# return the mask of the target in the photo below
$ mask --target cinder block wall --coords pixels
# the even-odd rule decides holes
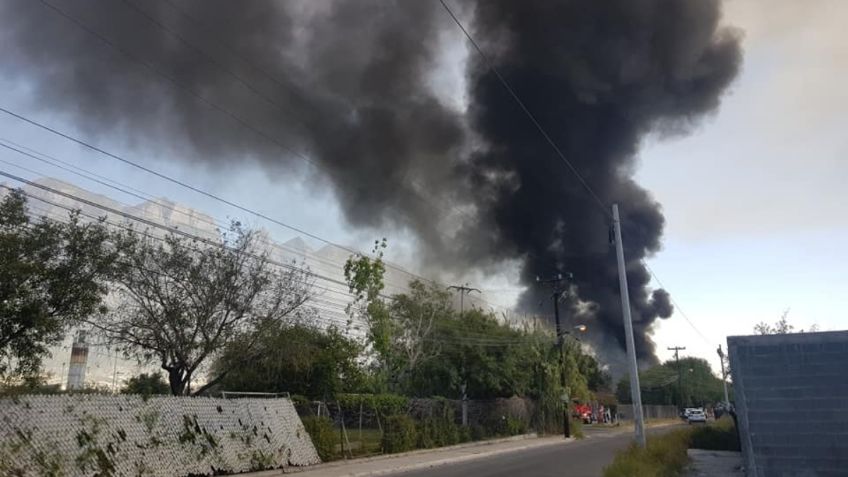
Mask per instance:
[[[825,476],[848,475],[848,331],[760,336],[737,336],[728,338],[728,347],[742,447],[749,476]]]
[[[213,475],[318,463],[320,459],[290,399],[223,399],[213,398],[114,396],[76,394],[51,396],[24,396],[0,399],[0,476],[37,477],[51,475],[75,477],[112,476],[116,477],[133,476],[168,477]]]

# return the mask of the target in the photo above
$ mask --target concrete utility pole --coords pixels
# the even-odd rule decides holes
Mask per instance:
[[[730,407],[728,393],[727,385],[726,374],[724,363],[725,359],[725,355],[722,349],[721,345],[719,345],[717,351],[720,359],[723,387],[724,393],[725,409],[729,411]]]
[[[668,347],[667,349],[674,352],[678,375],[678,406],[681,410],[684,406],[682,388],[682,375],[679,360],[679,351],[687,349],[684,347]]]
[[[618,267],[621,300],[626,342],[626,350],[629,362],[629,370],[635,427],[635,440],[639,446],[645,447],[644,417],[642,409],[641,394],[635,350],[628,288],[622,240],[618,204],[613,204],[612,209],[616,251]]]
[[[563,433],[565,438],[571,437],[570,430],[569,407],[569,398],[566,388],[566,377],[564,365],[564,357],[563,342],[564,334],[561,325],[559,313],[559,302],[562,292],[560,286],[564,279],[563,274],[559,273],[555,277],[548,279],[541,279],[537,276],[537,282],[541,283],[552,284],[554,289],[553,294],[554,309],[557,344],[559,354],[559,358],[561,385],[563,389],[563,403],[564,407],[563,412]],[[572,277],[569,272],[568,278]]]
[[[461,403],[462,419],[462,426],[468,426],[467,389],[467,380],[465,376],[464,355],[463,356],[463,362],[461,372],[463,380],[461,387],[462,399]],[[460,319],[462,319],[464,314],[464,296],[474,291],[478,293],[483,293],[478,289],[471,287],[470,288],[467,283],[464,285],[454,285],[446,287],[449,289],[454,289],[460,292]]]

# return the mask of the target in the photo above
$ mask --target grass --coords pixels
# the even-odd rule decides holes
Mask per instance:
[[[349,443],[345,441],[344,450],[344,455],[342,455],[342,447],[340,443],[336,443],[334,447],[334,454],[331,458],[325,460],[335,460],[343,458],[347,456],[356,457],[363,457],[381,454],[382,449],[381,444],[382,432],[378,429],[363,428],[361,432],[357,429],[347,429],[347,435]]]
[[[707,426],[695,428],[690,437],[690,448],[710,450],[729,451],[740,451],[740,445],[737,433],[732,418],[725,417]]]
[[[679,475],[684,469],[688,462],[687,451],[691,429],[679,429],[657,436],[648,438],[646,448],[641,448],[633,444],[624,451],[618,454],[611,465],[604,469],[604,477],[673,477]]]
[[[739,443],[732,419],[725,418],[708,425],[675,430],[658,436],[648,438],[646,447],[642,449],[634,444],[616,456],[612,464],[604,469],[604,477],[674,477],[680,475],[688,464],[687,448],[695,448],[713,450],[739,450]]]

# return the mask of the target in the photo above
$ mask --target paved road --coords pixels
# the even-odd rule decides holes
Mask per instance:
[[[394,473],[389,475],[399,477],[576,477],[600,477],[604,467],[611,463],[616,452],[626,447],[632,441],[632,433],[623,433],[601,429],[587,429],[587,438],[579,441],[514,452],[482,459],[441,466],[429,469]],[[658,429],[649,429],[648,433],[666,432],[673,427],[665,427]]]

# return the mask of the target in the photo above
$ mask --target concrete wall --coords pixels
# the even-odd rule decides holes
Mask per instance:
[[[0,400],[0,476],[19,476],[23,477],[51,475],[74,477],[102,475],[119,476],[198,476],[224,472],[237,472],[319,463],[318,455],[291,402],[287,399],[231,399],[172,397],[156,397],[145,400],[138,396],[60,395],[56,396],[24,396]]]
[[[742,447],[749,476],[823,476],[848,475],[848,331],[781,335],[728,337],[728,345]]]

